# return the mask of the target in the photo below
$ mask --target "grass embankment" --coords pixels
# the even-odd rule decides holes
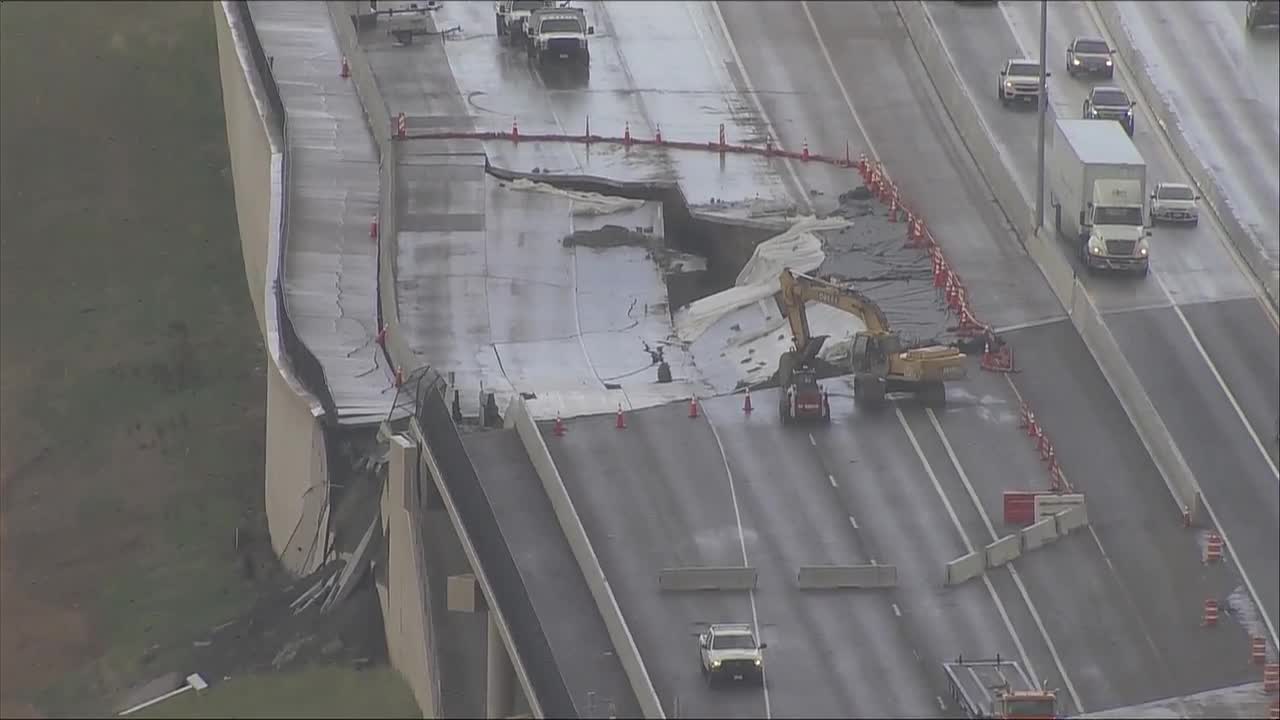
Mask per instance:
[[[69,711],[98,704],[132,682],[176,669],[150,659],[245,611],[277,575],[266,536],[263,503],[265,397],[264,350],[247,289],[236,220],[211,3],[4,3],[0,7],[0,411],[0,716]],[[246,573],[241,554],[248,544],[257,572]],[[335,669],[324,685],[350,688]],[[243,679],[243,687],[266,687],[270,680]],[[360,683],[373,676],[349,670]],[[233,545],[238,526],[242,550]]]

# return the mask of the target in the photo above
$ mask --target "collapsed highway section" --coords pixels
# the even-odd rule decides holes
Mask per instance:
[[[593,203],[610,206],[598,193],[610,191],[609,183],[585,186],[598,192],[594,198],[555,193],[544,188],[513,184],[536,175],[559,183],[561,173],[543,171],[553,164],[557,147],[569,147],[529,141],[515,142],[518,131],[527,135],[569,135],[535,127],[531,134],[527,122],[512,117],[510,141],[495,136],[483,141],[484,161],[450,163],[432,161],[433,144],[453,141],[412,139],[406,128],[404,150],[420,159],[408,162],[432,167],[406,183],[393,183],[392,203],[397,207],[389,234],[400,250],[391,255],[395,258],[395,311],[401,324],[408,327],[443,302],[459,301],[432,325],[419,326],[417,340],[392,332],[386,344],[408,343],[413,355],[398,352],[402,368],[408,358],[421,355],[443,371],[455,373],[452,386],[465,389],[468,416],[489,405],[484,389],[501,386],[497,378],[506,376],[508,398],[530,394],[524,399],[532,406],[539,401],[540,388],[559,398],[548,410],[566,410],[564,380],[584,389],[575,391],[584,404],[609,411],[614,398],[627,399],[626,408],[600,418],[567,421],[568,433],[562,438],[556,430],[562,426],[547,412],[544,430],[554,439],[574,438],[579,434],[577,423],[599,423],[590,435],[596,441],[581,451],[593,462],[612,462],[614,454],[634,459],[617,473],[625,471],[626,488],[651,488],[656,496],[648,499],[669,512],[693,513],[682,527],[668,527],[669,533],[648,537],[654,530],[643,523],[629,531],[650,540],[656,554],[680,548],[684,538],[714,525],[716,539],[706,548],[697,542],[699,552],[683,551],[674,560],[693,559],[693,566],[663,562],[655,568],[637,565],[629,569],[607,548],[614,539],[608,526],[614,515],[595,511],[584,512],[583,523],[601,548],[601,564],[615,585],[635,588],[617,597],[624,614],[635,617],[637,609],[662,603],[646,598],[653,590],[639,585],[646,577],[664,591],[662,579],[688,576],[663,572],[709,566],[700,563],[717,562],[713,567],[735,567],[725,548],[732,550],[733,533],[741,552],[741,568],[752,568],[750,585],[734,584],[734,590],[711,591],[737,593],[738,600],[713,603],[716,612],[749,615],[756,634],[770,646],[763,651],[765,660],[776,651],[783,664],[772,672],[766,667],[758,699],[767,715],[777,705],[779,713],[843,714],[853,708],[858,712],[889,712],[906,706],[925,714],[947,711],[947,690],[936,671],[942,662],[968,650],[962,646],[989,644],[1013,648],[1021,666],[1034,678],[1061,682],[1063,707],[1073,712],[1158,696],[1172,689],[1172,678],[1157,678],[1153,683],[1126,683],[1116,679],[1152,665],[1169,668],[1165,650],[1141,649],[1146,632],[1144,610],[1134,607],[1131,589],[1110,567],[1110,556],[1105,548],[1115,551],[1110,539],[1071,533],[1067,526],[1059,534],[1066,536],[1047,548],[1034,548],[1021,558],[1028,536],[1014,521],[996,530],[1004,490],[1045,490],[1056,476],[1050,471],[1060,452],[1067,474],[1082,484],[1089,482],[1071,469],[1083,467],[1091,450],[1077,442],[1089,431],[1052,418],[1056,410],[1048,410],[1036,423],[1029,422],[1028,406],[1043,407],[1036,398],[1019,396],[1043,387],[980,372],[975,356],[970,367],[976,381],[973,391],[959,388],[947,398],[948,410],[914,405],[910,400],[898,399],[880,416],[864,414],[841,397],[840,380],[825,381],[832,425],[809,433],[772,424],[772,415],[746,413],[735,396],[708,399],[685,406],[684,396],[679,403],[633,412],[632,392],[652,399],[635,405],[662,404],[659,395],[642,392],[641,387],[665,384],[653,380],[633,383],[634,390],[608,387],[598,371],[587,368],[569,368],[548,385],[548,363],[555,349],[525,364],[529,371],[508,374],[503,359],[503,344],[556,343],[567,339],[576,343],[586,366],[609,353],[609,335],[620,337],[641,328],[632,338],[663,344],[689,361],[683,379],[691,384],[681,388],[682,396],[696,383],[711,386],[714,395],[726,392],[717,388],[721,378],[694,377],[727,357],[729,346],[747,354],[737,371],[771,375],[774,359],[751,359],[752,349],[764,357],[776,342],[786,347],[786,333],[777,307],[770,308],[770,291],[747,307],[734,309],[741,318],[722,315],[712,321],[701,336],[712,341],[700,355],[696,339],[688,341],[688,347],[673,341],[680,335],[670,306],[629,319],[625,324],[604,323],[598,345],[589,344],[580,321],[572,328],[554,325],[539,326],[540,318],[572,307],[581,319],[583,294],[590,298],[589,308],[616,304],[620,298],[630,307],[639,303],[647,290],[632,290],[626,283],[602,284],[598,295],[582,291],[591,289],[590,283],[564,279],[565,271],[577,272],[577,262],[588,257],[604,260],[601,269],[615,264],[604,259],[620,248],[597,248],[579,243],[580,232],[608,229],[609,211],[592,227],[581,228],[575,208]],[[942,316],[944,308],[964,308],[965,304],[951,301],[958,293],[945,287],[933,287],[939,274],[938,263],[916,247],[912,260],[904,237],[912,231],[884,217],[898,200],[890,199],[889,208],[877,207],[878,199],[868,202],[865,214],[839,217],[839,223],[807,233],[786,237],[796,218],[772,222],[773,237],[788,238],[774,246],[815,242],[825,252],[814,269],[828,274],[835,272],[839,282],[851,281],[882,293],[879,297],[896,326],[911,327],[922,338],[949,333],[947,321],[940,332],[918,319],[917,307],[931,308]],[[718,188],[730,187],[723,178],[741,182],[744,174],[715,169],[715,156],[724,152],[696,154],[649,148],[612,148],[595,155],[588,144],[561,163],[594,162],[608,168],[639,170],[639,179],[680,183],[682,195],[706,199],[713,213],[770,227],[761,217],[773,214],[787,217],[787,197],[740,204],[732,194],[725,203],[723,190],[711,191],[688,181],[682,166],[690,165],[690,175],[701,172]],[[740,158],[730,154],[725,161],[745,162],[765,193],[785,187],[793,192],[792,201],[827,215],[851,204],[845,198],[852,191],[868,182],[850,167],[860,143],[875,154],[870,138],[854,134],[854,152],[841,163],[822,166],[816,173],[761,155]],[[902,513],[900,505],[865,495],[843,496],[842,503],[821,502],[819,493],[865,487],[884,473],[857,466],[881,452],[900,468],[903,481],[913,483],[904,504],[929,508],[938,521],[925,524],[931,537],[926,553],[891,564],[886,558],[911,542],[886,542],[883,538],[901,530],[878,523]],[[443,354],[443,362],[430,356],[440,348],[436,340],[449,336],[460,327],[448,325],[485,304],[488,310],[473,317],[489,327],[474,336],[477,340],[463,338],[455,347],[463,351],[489,346],[499,361],[497,369],[485,368],[482,361],[471,366],[479,370],[473,378],[486,378],[481,388],[464,374],[462,365],[476,361],[465,355],[459,360]],[[620,212],[652,213],[635,225],[615,224],[609,232],[618,237],[650,237],[633,245],[650,252],[672,233],[670,205],[624,210],[626,203],[612,203]],[[944,623],[966,627],[977,635],[949,633],[941,628],[911,637],[912,620],[926,624],[931,594],[936,598],[966,592],[965,618]],[[651,678],[669,713],[690,707],[719,707],[723,697],[706,695],[685,676]],[[832,568],[886,567],[875,572],[847,573],[847,577],[892,577],[894,588],[841,588],[835,595],[812,595],[802,577],[843,576]],[[1018,337],[1033,337],[1037,331],[1057,330],[1042,367],[1076,367],[1071,373],[1080,388],[1098,387],[1105,384],[1095,373],[1082,373],[1073,363],[1062,358],[1061,348],[1079,347],[1078,338],[1061,333],[1061,325],[1018,330]],[[860,686],[888,687],[892,690],[878,699],[824,695],[812,685],[812,676],[804,669],[831,674],[834,681],[856,673]],[[1070,628],[1061,618],[1071,613],[1084,622],[1095,616],[1097,605],[1130,606],[1133,615],[1113,625],[1095,628],[1098,633],[1078,635],[1078,643],[1069,642]],[[416,56],[417,49],[381,47],[382,56],[375,63],[398,79],[393,83],[406,93],[400,101],[407,105],[434,95],[434,91],[414,96],[412,85],[418,80],[413,73],[394,75],[398,62]],[[594,7],[604,17],[595,21],[618,41],[610,67],[640,67],[620,48],[628,43],[642,56],[646,50],[620,23],[611,23],[607,6]],[[969,583],[957,582],[955,589],[946,589],[946,571],[938,571],[931,583],[929,566],[946,568],[956,559],[977,555],[981,558],[978,576]],[[1064,570],[1039,562],[1046,557],[1078,568],[1069,572],[1072,576],[1106,578],[1081,594],[1056,592],[1057,577]],[[421,112],[406,114],[417,119],[415,124],[439,127],[475,124],[472,110],[465,115],[434,112],[440,103],[425,103]],[[1126,646],[1134,650],[1106,657],[1107,672],[1101,676],[1088,670],[1094,648],[1116,633],[1127,633]],[[844,440],[829,445],[828,434],[849,423],[866,421],[852,436],[858,442],[873,432],[871,428],[884,428],[884,441],[868,442],[851,458]],[[748,84],[743,63],[702,65],[704,72],[689,72],[686,77],[714,88],[720,77],[737,78]],[[1169,580],[1178,586],[1174,594],[1184,596],[1218,591],[1209,589],[1214,583],[1231,582],[1229,574],[1206,580],[1190,572],[1171,575]],[[821,630],[841,623],[840,609],[850,601],[845,595],[861,598],[858,625],[846,628],[850,635],[831,638]],[[549,88],[545,96],[556,117],[587,93],[584,88]],[[1132,431],[1108,394],[1090,396],[1095,400],[1103,398],[1104,417],[1117,418],[1116,432],[1104,442],[1121,444]],[[724,279],[747,270],[718,262],[714,252],[710,254],[709,277],[719,274],[720,283],[689,294],[690,299],[725,287]],[[656,139],[661,121],[623,119],[623,137]],[[868,667],[859,658],[839,654],[850,645],[875,647],[888,666]],[[1176,565],[1193,567],[1187,545],[1194,545],[1194,537],[1186,534],[1160,551],[1177,558]],[[1116,492],[1122,502],[1110,510],[1117,519],[1143,500],[1141,490],[1128,489]],[[657,650],[642,650],[651,641],[641,630],[635,640],[653,670],[652,656],[671,658],[682,652],[664,644]],[[466,165],[445,169],[471,188],[455,197],[449,185],[433,185],[444,166]],[[508,160],[507,172],[497,183],[493,172],[493,157],[501,151],[521,155],[524,163]],[[1061,447],[1043,442],[1043,434],[1029,447],[1024,432],[1033,425],[1059,429],[1053,440]],[[522,83],[544,81],[541,71],[515,71],[504,83],[519,87]],[[538,263],[546,254],[560,263],[546,268],[547,274],[521,275],[525,262],[512,262],[513,257],[530,263],[529,267],[542,270]],[[441,283],[426,272],[467,257],[449,276],[453,279]],[[857,264],[861,253],[894,267],[869,274]],[[675,446],[673,465],[646,473],[646,466]],[[612,484],[570,492],[604,492],[601,502],[617,502],[610,494],[624,491]],[[992,302],[998,294],[980,289],[975,295],[987,294],[973,303],[979,310],[1009,303]],[[646,354],[633,368],[642,373],[657,370],[663,362]],[[777,395],[757,390],[755,402],[767,409],[778,407]],[[461,40],[482,49],[501,41],[478,34]],[[1244,677],[1245,668],[1227,661],[1219,666],[1223,676]],[[857,323],[838,313],[827,320],[846,333]],[[745,706],[731,711],[758,715],[754,695],[743,695]],[[779,140],[779,147],[806,147],[809,138],[768,138]],[[537,292],[525,293],[526,286],[542,284],[559,289],[542,297]],[[687,504],[671,501],[692,488],[705,488]],[[476,156],[479,143],[471,141],[452,154]],[[653,305],[671,305],[671,283],[658,281],[666,297]],[[690,26],[712,33],[712,25],[690,14]],[[658,418],[658,443],[641,419]],[[462,85],[468,73],[454,64],[450,78]],[[658,277],[669,273],[654,270],[653,258],[627,265],[647,267]],[[832,665],[815,665],[817,658],[833,655],[844,659]],[[854,261],[853,272],[836,272],[834,267],[844,260]],[[749,425],[721,424],[721,418],[747,417]],[[435,297],[423,293],[430,286],[453,285]],[[996,228],[971,214],[964,220],[979,227]],[[1046,596],[1062,604],[1062,609],[1046,612]],[[912,658],[924,656],[929,672],[915,668]],[[1136,456],[1135,466],[1148,473],[1149,459]],[[644,439],[639,448],[630,448],[630,431]],[[448,42],[424,46],[422,53],[450,47]],[[949,238],[932,223],[930,228],[945,246]],[[748,319],[757,335],[744,343]],[[552,225],[551,232],[526,232],[526,228]],[[1227,657],[1231,639],[1221,638],[1223,656]],[[639,507],[633,503],[615,511],[616,516]],[[714,48],[707,56],[738,54]],[[1039,581],[1030,568],[1048,568]],[[913,209],[929,213],[930,199]],[[723,99],[726,85],[708,95]],[[731,284],[754,292],[755,283]],[[770,214],[768,200],[783,200]],[[1000,463],[1000,456],[1029,459]],[[636,110],[643,116],[649,111],[637,100]],[[681,28],[679,23],[640,26]],[[470,319],[461,324],[468,331],[477,326]],[[618,85],[616,91],[634,92],[637,88]],[[1002,448],[1000,453],[983,452],[985,446]],[[629,70],[613,78],[626,83]],[[1027,295],[1044,298],[1043,287]],[[699,436],[686,428],[707,427]],[[687,646],[691,657],[696,657],[696,643]],[[964,444],[954,440],[961,435],[973,438]],[[779,179],[781,167],[790,176],[787,181]],[[1013,547],[1019,548],[1018,560],[1011,561]],[[700,120],[702,128],[722,124]],[[485,291],[472,296],[472,288],[478,285]],[[718,491],[707,476],[721,481]],[[662,90],[637,94],[663,96]],[[592,58],[599,60],[601,52],[598,44]],[[690,620],[704,625],[717,619]],[[582,458],[564,458],[568,466]],[[734,520],[730,524],[726,513],[731,507]],[[655,637],[671,630],[653,629]],[[494,322],[495,318],[519,317],[513,320]],[[582,193],[582,176],[574,179]],[[605,105],[602,111],[607,116],[614,111]],[[504,54],[503,67],[513,68]],[[417,361],[411,361],[407,369],[411,374]],[[812,618],[828,618],[829,622],[817,623]],[[777,480],[788,476],[790,483],[780,484]],[[628,673],[634,690],[635,673]],[[609,45],[604,50],[606,60],[610,59]],[[748,187],[742,196],[757,193]],[[1087,356],[1081,365],[1091,369]],[[644,337],[646,333],[661,333],[657,337]],[[536,558],[524,557],[523,562],[535,562]],[[699,632],[687,632],[691,641]],[[453,64],[454,56],[441,53]],[[462,401],[455,413],[462,416]],[[388,134],[399,130],[387,125]],[[493,332],[495,326],[509,335]],[[686,63],[695,70],[700,63]],[[469,100],[480,94],[468,92]],[[912,202],[909,192],[902,199]],[[803,163],[804,150],[797,151]]]

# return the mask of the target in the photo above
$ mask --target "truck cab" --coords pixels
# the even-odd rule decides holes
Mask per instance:
[[[1082,251],[1087,271],[1103,268],[1115,270],[1137,270],[1144,275],[1149,272],[1149,255],[1148,232],[1144,222],[1144,202],[1142,186],[1137,180],[1099,180],[1094,183],[1093,195],[1086,209],[1085,225],[1089,228],[1088,238]]]
[[[589,66],[588,36],[594,34],[595,28],[587,24],[584,11],[580,8],[536,9],[526,22],[527,34],[527,50],[530,58],[541,65],[554,60],[569,61],[582,66]]]
[[[495,4],[495,18],[496,30],[499,37],[520,37],[526,34],[526,22],[534,10],[545,8],[554,8],[558,6],[567,6],[567,2],[558,3],[554,0],[498,0]]]

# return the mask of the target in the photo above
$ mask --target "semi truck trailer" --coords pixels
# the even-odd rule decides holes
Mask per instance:
[[[1073,244],[1088,273],[1100,269],[1148,273],[1150,261],[1150,230],[1145,226],[1146,164],[1133,142],[1119,124],[1107,120],[1057,119],[1048,152],[1047,168],[1051,207],[1057,231]]]

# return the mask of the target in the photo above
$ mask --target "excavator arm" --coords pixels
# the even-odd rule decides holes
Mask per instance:
[[[788,268],[782,270],[780,277],[782,306],[789,323],[797,350],[805,354],[813,340],[804,306],[810,301],[816,301],[836,308],[860,318],[865,325],[868,334],[881,335],[889,333],[889,325],[886,316],[878,305],[864,294],[854,289],[840,286],[806,274],[793,272]]]

